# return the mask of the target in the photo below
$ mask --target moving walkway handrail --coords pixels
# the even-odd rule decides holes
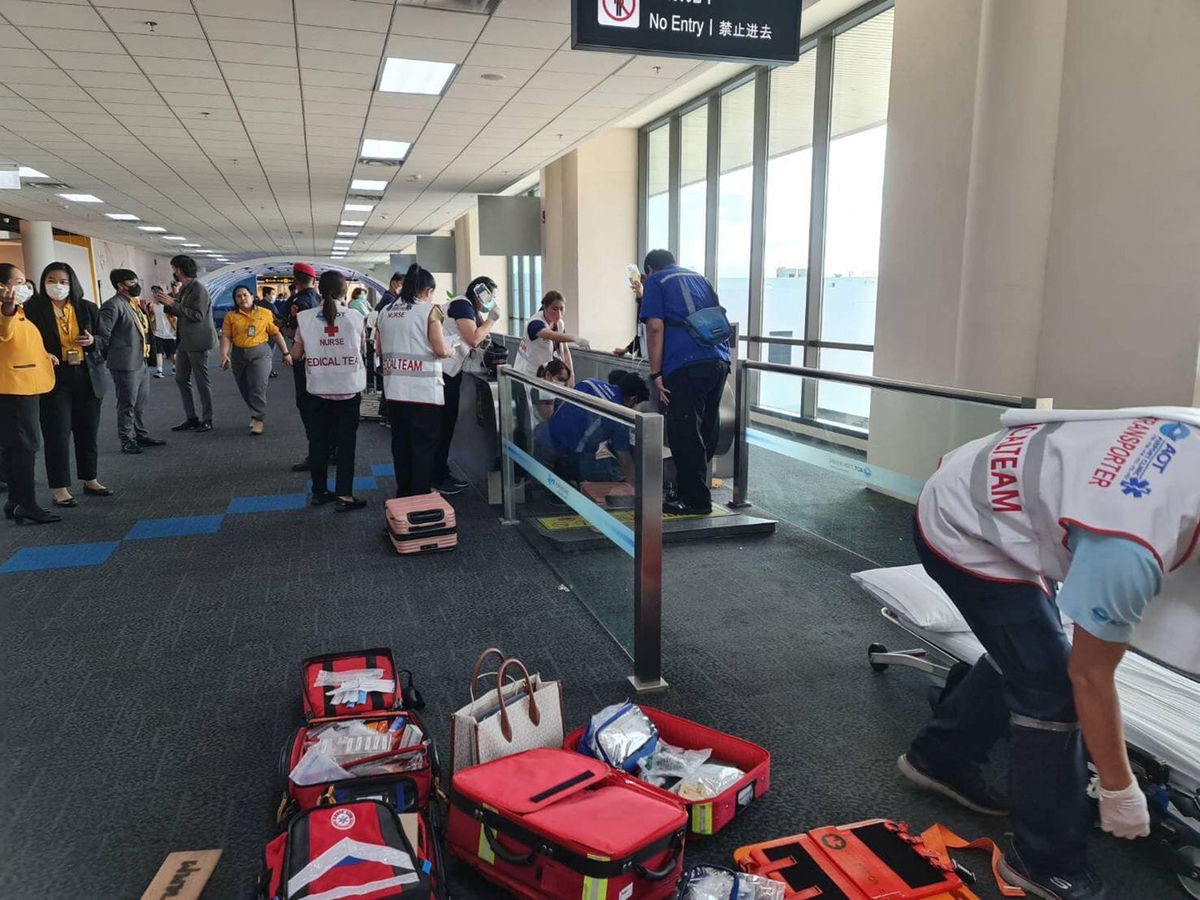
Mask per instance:
[[[742,359],[737,362],[736,378],[737,428],[734,452],[734,483],[733,496],[729,506],[738,509],[747,507],[749,454],[748,431],[751,419],[748,372],[756,371],[887,390],[916,395],[962,401],[1005,408],[1028,409],[1046,409],[1054,406],[1050,398],[1034,398],[953,388],[872,376],[857,375],[808,367]]]
[[[634,635],[633,674],[629,679],[637,692],[644,693],[666,690],[667,684],[662,677],[662,628],[663,466],[664,420],[661,414],[640,412],[576,390],[516,371],[512,366],[504,365],[498,369],[503,499],[505,521],[516,522],[515,465],[510,450],[514,436],[513,382],[620,421],[627,422],[634,430],[635,485],[634,528]],[[557,492],[565,489],[546,484]]]

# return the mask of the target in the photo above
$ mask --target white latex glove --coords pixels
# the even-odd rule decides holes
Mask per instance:
[[[1103,830],[1121,838],[1132,839],[1149,836],[1150,830],[1150,818],[1145,795],[1135,779],[1127,788],[1119,791],[1108,791],[1096,783],[1096,793],[1099,799],[1101,826]]]
[[[588,339],[581,337],[577,337],[574,343],[576,347],[582,350],[589,351],[592,349],[590,341]]]

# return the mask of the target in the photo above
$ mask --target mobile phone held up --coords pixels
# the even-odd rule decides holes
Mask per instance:
[[[626,267],[626,276],[631,286],[636,286],[641,280],[641,275],[639,267],[635,264],[630,263]]]

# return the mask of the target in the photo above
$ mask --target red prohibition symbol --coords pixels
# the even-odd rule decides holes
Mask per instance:
[[[627,21],[636,13],[638,0],[603,0],[603,4],[605,12],[609,17],[615,21]]]

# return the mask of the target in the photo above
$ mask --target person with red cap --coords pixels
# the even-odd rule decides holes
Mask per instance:
[[[321,307],[322,300],[314,285],[318,273],[310,263],[298,262],[293,265],[293,277],[296,294],[291,300],[288,322],[292,334],[295,334],[298,314],[306,310]],[[295,400],[306,434],[306,448],[312,440],[313,402],[307,390],[306,370],[304,366],[293,366],[292,370],[295,384]],[[309,471],[312,461],[307,454],[304,460],[292,467],[293,471]]]

